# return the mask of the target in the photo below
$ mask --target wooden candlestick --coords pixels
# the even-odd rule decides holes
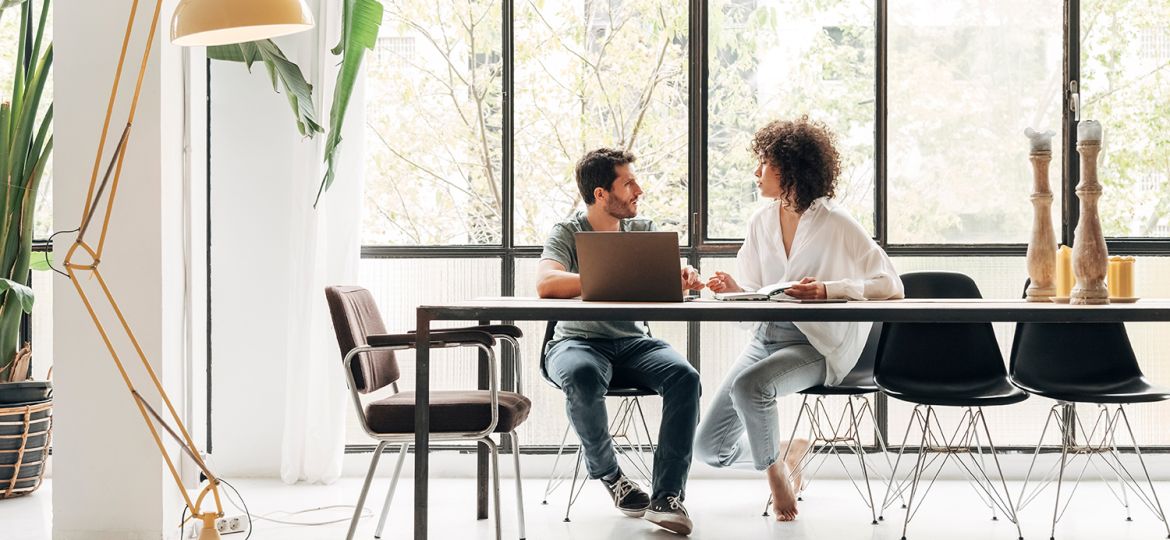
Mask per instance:
[[[1054,132],[1039,133],[1029,128],[1024,132],[1031,142],[1030,160],[1033,168],[1034,188],[1030,198],[1033,204],[1034,216],[1032,234],[1027,250],[1027,268],[1030,284],[1026,292],[1026,299],[1030,302],[1048,302],[1056,293],[1054,281],[1056,260],[1056,241],[1051,216],[1051,207],[1053,199],[1049,181],[1049,166],[1052,158],[1051,141]]]
[[[1078,140],[1076,148],[1080,156],[1080,180],[1075,191],[1080,200],[1080,213],[1075,235],[1072,257],[1073,272],[1076,282],[1070,296],[1070,304],[1109,304],[1108,290],[1104,282],[1108,266],[1108,253],[1098,214],[1098,201],[1103,191],[1097,177],[1097,157],[1101,147],[1102,131],[1099,122],[1087,120],[1077,124]]]

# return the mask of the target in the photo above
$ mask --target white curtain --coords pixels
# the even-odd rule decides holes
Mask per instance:
[[[292,236],[286,265],[291,277],[287,340],[289,353],[286,383],[286,402],[282,448],[281,475],[283,482],[331,483],[340,476],[344,451],[348,394],[340,363],[340,356],[324,296],[326,285],[357,284],[360,253],[360,217],[362,166],[363,99],[359,83],[348,111],[336,180],[315,210],[312,205],[324,170],[321,158],[326,136],[320,134],[289,159],[297,160],[303,173],[288,183]],[[317,27],[303,39],[295,57],[315,91],[314,98],[321,124],[326,126],[339,60],[328,51],[338,40],[342,18],[340,0],[320,0],[316,2]]]

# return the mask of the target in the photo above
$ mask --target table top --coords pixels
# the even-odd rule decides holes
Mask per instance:
[[[418,312],[432,320],[570,320],[725,321],[877,321],[900,322],[978,322],[1001,321],[1028,322],[1089,322],[1170,321],[1170,299],[1142,299],[1135,303],[1100,305],[1074,305],[1003,299],[911,299],[880,301],[851,301],[843,303],[804,303],[753,301],[720,301],[701,299],[685,302],[588,302],[577,299],[543,299],[528,297],[492,297],[418,306]]]

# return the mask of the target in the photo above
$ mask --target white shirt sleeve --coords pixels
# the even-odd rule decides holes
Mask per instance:
[[[863,277],[837,280],[825,282],[826,294],[827,298],[843,298],[851,300],[879,300],[903,298],[904,294],[902,283],[886,253],[862,230],[850,228],[847,233],[848,241],[843,243],[849,247],[849,256],[855,257],[855,263],[860,271],[856,274]],[[857,256],[857,252],[863,255]]]

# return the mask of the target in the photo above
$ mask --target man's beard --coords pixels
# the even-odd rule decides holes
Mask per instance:
[[[612,198],[606,201],[605,210],[611,216],[618,219],[627,219],[636,217],[637,213],[632,200],[618,201]]]

